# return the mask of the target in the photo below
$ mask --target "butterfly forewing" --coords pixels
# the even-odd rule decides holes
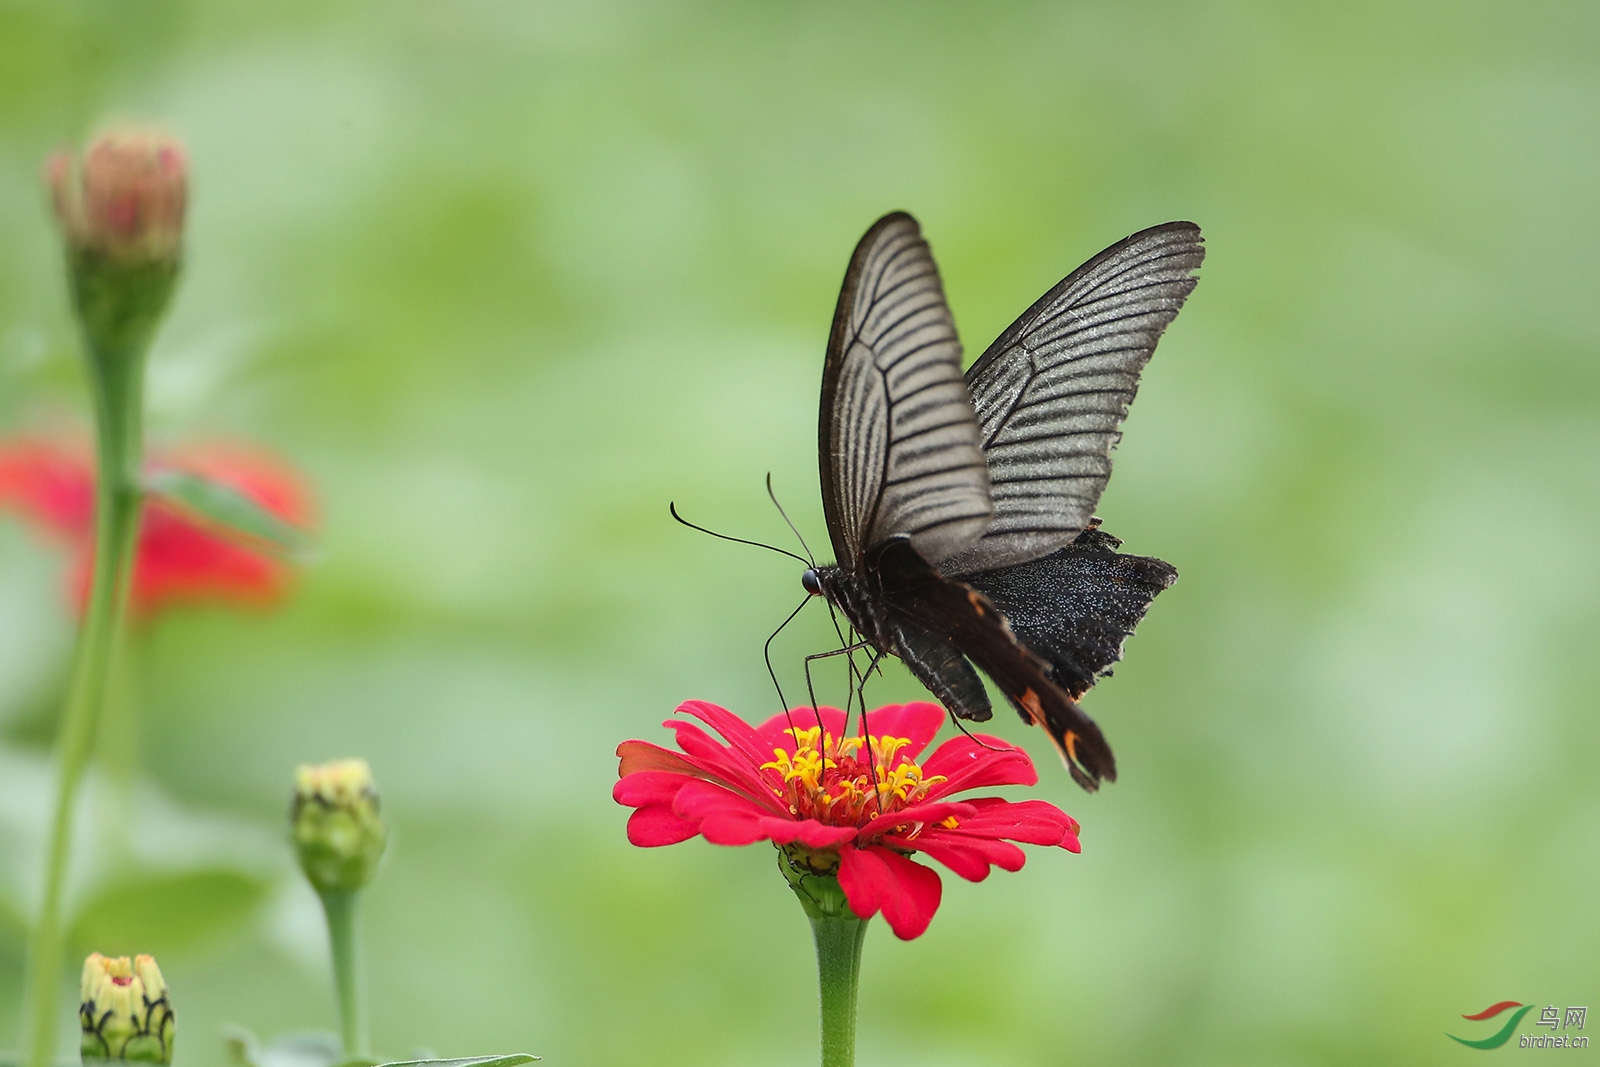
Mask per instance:
[[[1176,221],[1141,231],[1106,249],[1056,285],[1011,325],[967,372],[989,472],[995,518],[978,541],[942,563],[944,574],[966,575],[1033,560],[1071,543],[1089,524],[1111,471],[1110,454],[1155,344],[1192,289],[1205,251],[1198,226]]]
[[[923,559],[935,564],[973,543],[993,521],[988,469],[968,388],[960,369],[960,346],[934,261],[914,219],[897,212],[879,220],[857,246],[837,305],[824,372],[819,437],[824,509],[839,564],[853,571],[869,547],[896,536],[908,537]]]

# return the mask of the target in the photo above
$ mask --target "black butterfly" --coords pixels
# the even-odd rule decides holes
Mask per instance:
[[[1042,296],[962,376],[960,345],[929,248],[912,216],[895,212],[874,223],[853,252],[833,321],[822,382],[819,451],[824,512],[839,565],[810,568],[802,577],[807,592],[829,598],[878,655],[894,654],[955,716],[983,722],[993,713],[974,664],[993,680],[1025,718],[1048,731],[1076,782],[1090,790],[1115,777],[1114,757],[1100,730],[1075,702],[1113,662],[1154,596],[1175,582],[1176,570],[1162,560],[1116,553],[1119,541],[1100,531],[1093,513],[1111,470],[1110,452],[1156,342],[1195,285],[1204,253],[1200,229],[1187,221],[1142,230],[1098,254]]]

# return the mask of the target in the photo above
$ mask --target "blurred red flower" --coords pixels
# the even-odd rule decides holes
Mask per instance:
[[[288,589],[295,569],[289,564],[207,528],[160,500],[148,502],[143,510],[130,591],[130,611],[144,620],[175,604],[221,603],[261,607],[278,601]],[[86,602],[92,569],[95,495],[93,462],[85,446],[47,437],[20,437],[0,440],[0,510],[14,510],[73,554],[68,588],[80,612]],[[225,484],[284,521],[306,528],[311,522],[310,493],[302,478],[279,460],[259,450],[241,445],[211,443],[156,457],[148,469],[182,471]]]
[[[686,720],[667,720],[682,753],[634,739],[618,746],[621,779],[612,790],[616,802],[636,809],[628,821],[628,840],[644,848],[676,843],[698,835],[715,844],[740,846],[767,839],[784,850],[790,861],[819,874],[835,874],[853,912],[864,920],[881,911],[895,934],[905,940],[924,933],[940,903],[942,888],[938,873],[909,858],[920,852],[973,882],[986,878],[992,865],[1015,872],[1026,858],[1013,841],[1079,851],[1078,823],[1051,803],[986,797],[950,800],[951,794],[980,787],[1036,784],[1037,774],[1026,753],[994,737],[953,737],[919,764],[916,759],[944,723],[945,711],[935,703],[892,704],[867,713],[856,736],[844,736],[848,716],[837,708],[803,708],[753,727],[726,710],[702,701],[688,701],[676,710],[714,728],[725,744]]]

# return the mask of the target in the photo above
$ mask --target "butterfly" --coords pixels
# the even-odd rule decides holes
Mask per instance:
[[[859,242],[849,263],[832,324],[823,374],[819,426],[819,459],[824,513],[837,564],[806,569],[801,584],[839,608],[861,640],[838,652],[870,647],[878,658],[894,655],[958,718],[984,722],[993,712],[976,668],[988,676],[1025,719],[1047,731],[1072,776],[1087,791],[1116,776],[1115,760],[1101,730],[1076,702],[1113,663],[1154,597],[1176,580],[1176,569],[1159,559],[1117,553],[1121,542],[1100,530],[1094,512],[1111,471],[1111,452],[1147,361],[1194,286],[1204,250],[1200,229],[1190,222],[1171,222],[1138,232],[1103,250],[1049,290],[998,337],[963,376],[959,341],[934,260],[915,219],[899,211],[880,218]]]

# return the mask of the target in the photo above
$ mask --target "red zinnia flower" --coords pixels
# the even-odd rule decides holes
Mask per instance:
[[[151,501],[143,510],[130,591],[131,613],[146,618],[173,604],[215,602],[249,605],[272,604],[285,593],[295,570],[288,564],[210,530],[161,501]],[[74,553],[69,585],[79,610],[86,602],[93,560],[94,465],[85,448],[49,438],[17,438],[0,442],[0,510],[13,509]],[[211,444],[160,457],[150,464],[151,469],[184,471],[231,487],[286,522],[305,527],[310,521],[309,493],[302,479],[291,469],[262,452],[233,445]]]
[[[897,937],[910,940],[925,931],[942,897],[939,874],[909,858],[919,851],[973,882],[986,878],[992,865],[1015,872],[1026,858],[1014,842],[1079,849],[1077,821],[1044,800],[1013,802],[994,797],[947,800],[959,791],[989,786],[1035,784],[1038,776],[1026,752],[994,737],[953,737],[919,764],[916,759],[942,726],[946,712],[930,702],[890,705],[867,713],[857,736],[845,736],[847,714],[836,708],[803,708],[753,727],[728,711],[703,701],[688,701],[677,709],[715,729],[725,745],[691,722],[670,719],[681,754],[637,739],[619,745],[621,779],[612,790],[617,802],[636,809],[628,821],[628,840],[645,848],[676,843],[698,835],[715,844],[744,845],[767,839],[784,850],[790,862],[819,874],[835,874],[854,914],[864,920],[881,911]]]

